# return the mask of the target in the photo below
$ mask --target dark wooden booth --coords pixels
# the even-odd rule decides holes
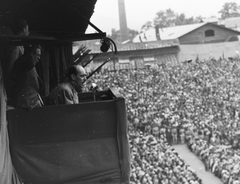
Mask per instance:
[[[95,102],[91,92],[80,95],[81,103],[76,105],[47,106],[30,110],[16,109],[7,111],[9,138],[10,136],[10,148],[13,164],[21,180],[26,184],[54,184],[105,183],[129,183],[130,171],[129,145],[128,141],[126,120],[125,101],[117,91],[113,89],[108,89],[110,90],[97,92]]]

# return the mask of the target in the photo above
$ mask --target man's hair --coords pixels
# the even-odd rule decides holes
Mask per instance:
[[[19,19],[19,21],[18,19],[12,27],[12,30],[13,34],[17,34],[23,31],[23,29],[27,27],[28,24],[27,23],[25,19]]]
[[[73,80],[71,76],[72,74],[77,75],[78,71],[77,70],[77,65],[72,65],[68,70],[67,77],[68,75],[68,80],[71,81]]]
[[[39,45],[25,45],[24,48],[24,55],[31,55],[29,54],[34,53],[35,54],[37,49],[41,49],[41,46]]]

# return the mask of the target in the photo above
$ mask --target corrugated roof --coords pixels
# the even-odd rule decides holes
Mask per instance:
[[[161,40],[164,40],[177,39],[182,36],[208,23],[204,22],[206,23],[201,23],[185,25],[170,27],[164,28],[160,28],[159,31]],[[147,30],[147,31],[136,36],[133,40],[134,43],[141,42],[142,39],[142,42],[156,41],[157,40],[156,36],[155,29],[149,29],[151,30]]]
[[[170,40],[156,41],[146,43],[142,44],[144,43],[131,43],[127,44],[117,45],[119,51],[137,50],[139,50],[154,49],[161,48],[174,46],[178,46],[179,44],[179,43],[178,39],[174,39]]]
[[[207,18],[201,19],[201,22],[216,23],[220,20],[216,17],[210,17],[212,18]]]
[[[230,18],[223,20],[219,22],[220,25],[224,25],[227,29],[228,28],[232,29],[236,31],[240,31],[240,17],[234,17]]]
[[[233,57],[239,57],[237,53],[240,53],[240,42],[238,41],[234,42],[230,42],[216,43],[209,44],[185,45],[181,45],[179,46],[180,50],[179,55],[179,60],[182,61],[191,59],[194,60],[198,57],[201,60],[212,58],[218,59],[221,57],[226,57],[224,58]]]
[[[133,43],[121,44],[117,44],[117,50],[120,51],[127,51],[140,50],[155,49],[171,47],[175,46],[179,46],[179,40],[177,39],[173,39],[171,40],[166,40],[156,41],[145,43]],[[91,48],[91,53],[100,53],[100,45],[95,46],[86,44],[89,48],[90,50]]]

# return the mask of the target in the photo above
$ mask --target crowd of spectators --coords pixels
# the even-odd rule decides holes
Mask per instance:
[[[201,61],[198,60],[190,62],[157,64],[145,68],[133,70],[109,71],[102,71],[91,80],[96,83],[104,89],[116,86],[126,99],[127,117],[129,125],[129,135],[131,147],[132,164],[132,170],[131,181],[137,183],[201,183],[201,181],[192,170],[179,156],[171,147],[172,144],[187,144],[190,150],[198,156],[203,161],[206,169],[212,172],[223,181],[224,184],[235,184],[240,183],[240,153],[239,149],[240,143],[239,139],[240,131],[239,115],[240,93],[240,60],[237,58],[229,60],[224,58],[218,60],[212,59]]]
[[[130,134],[131,156],[131,163],[132,169],[131,182],[134,183],[145,184],[149,183],[154,184],[173,184],[177,183],[182,184],[200,184],[203,182],[197,176],[194,170],[192,170],[190,166],[184,162],[178,154],[166,141],[166,139],[161,139],[150,134],[144,133],[141,131],[131,131]]]

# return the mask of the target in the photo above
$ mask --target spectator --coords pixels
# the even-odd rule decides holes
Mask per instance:
[[[136,70],[104,71],[94,78],[101,87],[108,88],[116,85],[119,89],[126,100],[130,139],[138,140],[131,142],[133,174],[132,181],[137,184],[144,175],[143,181],[150,183],[157,179],[162,182],[169,183],[176,180],[180,183],[199,183],[203,182],[192,173],[190,177],[184,169],[191,170],[186,164],[175,156],[170,160],[168,159],[170,155],[166,151],[168,147],[172,142],[177,143],[184,142],[188,145],[189,149],[201,159],[205,165],[206,169],[212,172],[221,179],[224,183],[231,184],[239,181],[239,153],[236,149],[240,141],[237,135],[240,131],[239,120],[239,93],[240,89],[239,74],[240,69],[239,64],[239,59],[235,59],[231,63],[224,59],[193,62],[190,64],[179,63],[171,64],[170,62],[155,68],[145,68]],[[149,136],[153,136],[157,142],[154,146],[147,141]],[[154,173],[145,173],[146,169],[151,171],[151,166]],[[140,177],[138,169],[144,171]],[[103,76],[104,80],[99,80],[99,75]],[[151,176],[151,182],[147,179]],[[170,178],[167,176],[172,176],[173,180]]]
[[[24,54],[24,46],[20,45],[21,46],[13,46],[9,48],[6,52],[6,57],[4,62],[4,66],[5,74],[4,72],[5,78],[4,76],[6,91],[9,98],[12,90],[12,81],[10,80],[12,76],[12,70],[14,63],[18,58]],[[28,36],[29,34],[29,28],[27,23],[26,20],[22,19],[18,19],[12,27],[12,31],[14,35],[19,36]]]
[[[20,20],[17,20],[12,28],[13,34],[19,36],[28,36],[29,34],[29,27],[26,21],[27,20],[22,19],[18,19]],[[11,71],[12,67],[17,58],[18,58],[22,55],[24,54],[24,47],[22,46],[16,46],[9,49],[10,58],[9,67],[10,76],[11,74],[12,76]]]
[[[13,82],[12,99],[11,103],[14,107],[19,108],[26,108],[31,109],[35,107],[39,107],[43,105],[41,98],[38,92],[39,92],[40,89],[39,84],[39,77],[36,70],[35,65],[39,62],[41,54],[41,48],[38,44],[33,46],[25,46],[25,50],[24,55],[20,56],[15,62],[13,66],[13,71],[12,80]]]

